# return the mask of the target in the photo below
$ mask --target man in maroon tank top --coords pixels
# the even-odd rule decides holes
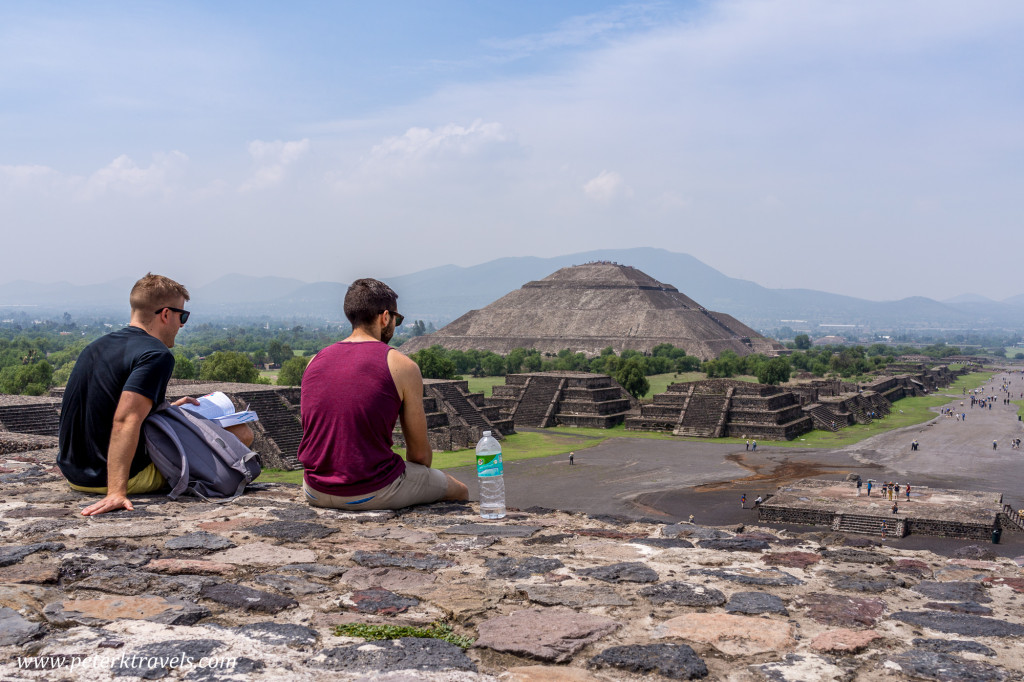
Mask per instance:
[[[421,371],[414,361],[387,346],[402,318],[397,311],[397,294],[385,284],[373,279],[359,279],[350,286],[345,298],[344,313],[354,327],[351,336],[320,351],[310,362],[303,375],[301,393],[302,438],[297,455],[304,468],[304,492],[309,505],[354,510],[393,509],[443,500],[464,501],[469,498],[465,484],[432,467],[432,452],[428,440]],[[392,451],[392,430],[399,419],[406,444],[406,461]]]

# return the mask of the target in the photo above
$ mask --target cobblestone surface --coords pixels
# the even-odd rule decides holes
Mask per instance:
[[[136,509],[91,520],[76,513],[92,498],[70,492],[48,464],[38,466],[33,477],[4,482],[0,505],[0,680],[157,679],[221,682],[245,680],[321,681],[380,680],[484,681],[709,679],[742,682],[769,680],[1024,680],[1024,611],[1020,609],[1024,567],[975,545],[951,561],[928,552],[862,543],[847,546],[838,534],[716,528],[547,511],[513,512],[500,523],[481,523],[473,505],[437,505],[395,513],[345,513],[307,508],[297,487],[266,483],[226,506],[152,496],[137,498]],[[426,626],[441,621],[474,644],[466,649],[438,639],[403,638],[371,641],[334,634],[337,624]],[[23,656],[64,656],[63,670],[15,668]],[[70,657],[123,657],[129,663],[70,670]],[[231,659],[232,668],[173,664],[174,657]]]

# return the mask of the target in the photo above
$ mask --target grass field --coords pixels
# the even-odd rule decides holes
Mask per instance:
[[[804,448],[834,448],[843,447],[891,430],[926,422],[937,415],[932,409],[949,402],[949,396],[979,387],[995,375],[991,372],[965,374],[948,387],[933,395],[905,398],[895,403],[889,416],[868,424],[851,426],[836,432],[814,430],[793,441],[760,441],[765,445]],[[621,425],[611,429],[556,427],[537,432],[525,432],[509,435],[503,442],[503,456],[506,461],[522,460],[581,451],[595,446],[611,438],[652,439],[733,444],[741,444],[745,441],[740,438],[703,439],[673,436],[667,433],[628,431]],[[475,460],[474,450],[434,453],[433,467],[440,469],[472,465]],[[294,471],[265,470],[259,480],[275,482],[301,483],[302,473]],[[1024,401],[1014,401],[1020,408],[1019,414],[1024,415]],[[673,374],[657,375],[672,378]],[[671,381],[694,380],[678,378]]]

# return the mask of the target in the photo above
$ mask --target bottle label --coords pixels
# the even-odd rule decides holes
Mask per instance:
[[[488,455],[477,455],[476,459],[477,463],[478,477],[489,477],[502,475],[503,471],[501,452]]]

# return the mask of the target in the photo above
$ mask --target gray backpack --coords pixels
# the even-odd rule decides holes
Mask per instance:
[[[212,498],[233,498],[241,494],[246,486],[260,475],[262,468],[258,454],[252,451],[239,440],[215,422],[165,402],[144,421],[143,430],[147,451],[153,463],[172,488],[168,496],[175,499],[185,492],[208,500]]]

